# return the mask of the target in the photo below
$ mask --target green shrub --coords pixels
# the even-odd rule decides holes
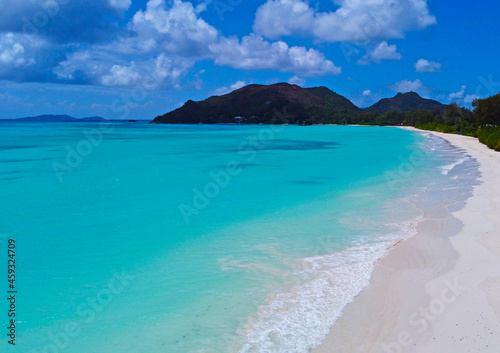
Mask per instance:
[[[489,148],[494,149],[497,151],[500,151],[500,127],[483,127],[478,130],[478,137],[480,142],[486,144]]]
[[[424,130],[437,131],[436,129],[437,125],[435,122],[428,122],[430,123],[420,124],[416,124],[415,126],[416,128]]]

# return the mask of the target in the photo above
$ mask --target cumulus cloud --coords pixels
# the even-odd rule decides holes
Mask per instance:
[[[214,93],[216,95],[222,95],[228,93],[229,93],[246,85],[245,81],[237,80],[239,81],[237,81],[228,87],[227,86],[221,87],[215,90]]]
[[[241,41],[234,37],[230,38],[221,38],[218,42],[211,45],[210,47],[214,61],[217,65],[224,65],[242,69],[272,69],[287,72],[299,73],[305,76],[332,75],[337,75],[341,73],[341,68],[334,65],[331,61],[326,59],[322,53],[314,49],[308,49],[296,46],[290,47],[283,41],[271,42],[265,41],[262,37],[252,34],[251,35],[243,37]]]
[[[92,68],[94,72],[101,70],[97,64],[92,64],[92,60],[96,59],[94,54],[92,58],[89,51],[81,51],[79,52],[69,54],[66,60],[61,62],[54,70],[55,73],[59,79],[66,80],[75,80],[76,76],[80,73],[82,74],[86,72]],[[86,67],[88,70],[85,70],[85,65]]]
[[[230,87],[231,90],[235,90],[243,87],[244,85],[245,87],[245,81],[242,81],[240,80],[236,82],[230,86]]]
[[[202,58],[211,58],[216,64],[230,66],[234,68],[249,69],[273,69],[287,72],[290,71],[312,76],[320,74],[339,74],[340,70],[319,51],[302,47],[290,47],[282,41],[272,43],[265,40],[261,37],[253,34],[245,36],[240,40],[235,37],[228,38],[220,35],[218,31],[198,16],[197,11],[191,3],[175,0],[171,8],[167,9],[164,0],[152,0],[148,2],[146,11],[139,11],[134,15],[132,25],[135,36],[128,38],[126,45],[119,45],[125,48],[141,48],[136,43],[149,43],[142,48],[145,52],[158,50],[167,53]]]
[[[464,98],[465,92],[467,87],[464,85],[462,85],[460,91],[453,93],[450,94],[448,98],[450,99],[448,100],[462,99]]]
[[[441,70],[441,64],[436,62],[429,61],[423,58],[418,60],[415,64],[415,68],[417,72],[421,73],[432,72],[436,72]]]
[[[26,60],[25,55],[25,50],[23,45],[16,41],[13,33],[8,33],[0,38],[0,64],[4,67],[17,67],[22,66],[26,64],[33,64],[35,59],[30,59]]]
[[[32,36],[27,36],[17,33],[9,33],[0,33],[0,79],[19,81],[30,81],[36,79],[51,80],[52,76],[51,69],[52,65],[60,59],[56,52],[51,58],[47,53],[50,47],[43,39],[38,38],[34,46]]]
[[[217,30],[202,19],[198,17],[195,9],[191,3],[179,0],[175,0],[171,8],[167,8],[164,0],[152,0],[147,3],[147,7],[146,11],[139,11],[133,16],[131,27],[135,35],[130,37],[126,42],[124,47],[140,48],[136,43],[147,41],[149,44],[142,49],[149,50],[158,50],[169,53],[175,53],[179,55],[200,56],[207,55],[209,52],[208,46],[218,40],[219,34]]]
[[[476,99],[480,98],[478,95],[474,94],[466,94],[467,87],[464,85],[462,85],[460,91],[448,94],[448,100],[453,101],[461,102],[463,103],[470,104]]]
[[[400,60],[403,56],[397,52],[397,46],[395,45],[388,45],[388,43],[384,41],[379,44],[372,50],[369,53],[371,59],[376,62],[380,62],[382,60]]]
[[[131,0],[109,0],[110,5],[115,8],[127,10],[131,5]]]
[[[109,71],[107,75],[102,76],[101,81],[103,85],[108,86],[120,86],[129,85],[137,82],[141,77],[141,75],[138,71],[136,67],[135,62],[131,62],[130,66],[113,65]]]
[[[391,90],[395,92],[399,92],[404,93],[412,91],[417,93],[426,94],[430,92],[432,90],[429,88],[424,86],[421,80],[417,79],[413,81],[408,80],[404,80],[397,82],[391,86],[390,87]]]
[[[403,56],[397,52],[397,45],[389,45],[385,40],[377,45],[373,48],[367,50],[367,54],[356,63],[363,65],[367,65],[373,62],[375,63],[379,63],[383,60],[400,60]]]
[[[307,34],[312,31],[312,21],[314,21],[314,10],[310,8],[308,4],[299,0],[271,0],[260,6],[257,11],[254,26],[255,32],[260,33],[269,38],[275,39],[285,35],[291,35],[297,32]]]
[[[67,59],[59,64],[54,70],[58,77],[63,81],[107,86],[141,86],[146,89],[150,90],[158,88],[173,88],[178,87],[179,81],[189,70],[194,65],[195,61],[185,58],[168,56],[162,53],[158,57],[145,60],[127,62],[129,61],[103,51],[96,50],[92,52],[86,51],[76,52],[69,55]]]
[[[147,3],[145,10],[139,10],[132,18],[127,27],[127,32],[107,44],[96,44],[83,50],[68,53],[66,59],[61,62],[53,69],[58,78],[67,82],[83,83],[108,86],[140,86],[152,88],[176,88],[197,60],[208,58],[209,54],[208,45],[218,39],[218,31],[197,16],[191,3],[177,0],[168,9],[164,0],[152,0]]]
[[[335,4],[339,6],[335,11],[325,12],[319,12],[310,7],[306,1],[300,0],[269,0],[258,8],[254,24],[254,31],[270,39],[276,39],[280,37],[295,34],[301,34],[305,36],[310,36],[320,41],[333,42],[372,42],[392,38],[402,38],[406,31],[421,29],[436,23],[435,17],[430,14],[427,5],[427,0],[402,0],[398,1],[390,0],[365,1],[361,0],[336,0]]]
[[[351,93],[348,98],[357,106],[361,108],[365,108],[372,105],[373,104],[382,98],[380,94],[375,92],[373,92],[369,89],[367,89],[363,91],[359,91]]]
[[[31,30],[31,34],[22,33],[23,29],[16,23],[0,23],[0,35],[5,28],[18,26],[14,35],[29,37],[29,46],[14,42],[10,47],[2,43],[1,60],[12,65],[27,64],[28,47],[33,48],[40,43],[49,43],[38,51],[44,55],[37,56],[37,70],[44,73],[44,80],[59,82],[113,86],[151,85],[151,77],[155,78],[155,86],[165,88],[177,87],[196,62],[203,60],[211,60],[217,64],[245,70],[267,69],[294,73],[303,77],[340,74],[341,69],[317,50],[298,46],[290,46],[282,41],[270,42],[255,34],[251,34],[242,38],[226,37],[199,16],[204,6],[194,7],[189,1],[175,0],[167,5],[166,0],[149,0],[144,9],[137,11],[125,27],[111,29],[109,34],[104,23],[111,25],[117,21],[104,20],[102,16],[117,16],[132,5],[130,0],[90,0],[84,3],[68,0],[49,10],[45,5],[52,0],[13,5],[11,11],[30,19],[35,11],[46,13],[48,22]],[[72,32],[88,33],[89,38],[83,38]],[[94,10],[100,12],[96,18],[91,19]],[[0,71],[0,78],[6,78],[7,73]],[[68,15],[60,22],[55,17]],[[50,27],[56,24],[62,27],[54,30]],[[62,36],[61,31],[69,32]],[[71,23],[63,22],[69,19]],[[72,27],[77,25],[78,30]]]
[[[293,76],[288,80],[288,83],[293,84],[300,86],[303,86],[305,83],[305,79],[297,76],[297,75]]]
[[[470,94],[472,95],[466,95],[464,98],[464,103],[470,104],[475,100],[480,98],[479,96],[475,94]]]

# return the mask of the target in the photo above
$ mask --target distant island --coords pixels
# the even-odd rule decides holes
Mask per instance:
[[[304,125],[323,124],[355,124],[372,121],[381,115],[394,111],[398,112],[431,111],[442,115],[447,106],[437,101],[423,98],[414,92],[398,93],[395,97],[383,99],[366,109],[359,108],[346,98],[323,86],[310,88],[303,88],[299,86],[286,83],[268,85],[251,84],[221,96],[213,96],[198,102],[189,100],[181,107],[154,119],[152,123],[176,124],[223,123],[256,124],[284,123]],[[279,117],[285,110],[287,115],[287,122]]]
[[[14,119],[1,119],[7,121],[14,121],[35,122],[104,122],[109,120],[104,118],[96,116],[92,117],[78,118],[72,117],[68,115],[52,115],[48,114],[46,115],[42,115],[31,117],[26,117]]]
[[[146,123],[151,121],[149,120],[131,119],[127,120],[119,119],[107,119],[102,117],[96,116],[91,117],[77,118],[67,115],[59,115],[45,114],[31,117],[27,117],[10,119],[0,119],[1,122],[27,122],[50,123],[68,123],[66,122],[74,123],[99,123],[104,122],[111,123],[109,122],[118,123]]]

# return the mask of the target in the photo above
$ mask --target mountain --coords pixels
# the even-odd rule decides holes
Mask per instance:
[[[12,119],[16,121],[39,122],[97,122],[108,121],[101,117],[92,117],[80,118],[76,118],[66,115],[38,115],[40,116]]]
[[[437,101],[423,98],[414,92],[409,92],[407,93],[399,93],[392,98],[385,98],[364,110],[371,112],[376,112],[383,114],[389,111],[400,111],[404,112],[420,110],[425,110],[438,111],[443,113],[446,107],[446,106]]]
[[[346,119],[361,110],[347,99],[325,87],[304,88],[286,83],[277,83],[279,84],[267,85],[251,84],[221,96],[213,96],[205,100],[196,102],[189,99],[182,107],[155,118],[152,123],[192,124],[201,123],[245,123],[249,124],[266,123],[289,123],[293,124],[338,123]]]

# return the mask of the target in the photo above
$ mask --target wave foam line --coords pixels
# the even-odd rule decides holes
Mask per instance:
[[[369,283],[375,263],[382,257],[398,242],[414,234],[414,227],[409,225],[406,234],[394,234],[380,242],[355,246],[338,253],[301,259],[300,264],[301,269],[296,273],[302,280],[300,284],[296,285],[288,291],[269,297],[266,304],[260,307],[257,316],[249,321],[247,325],[240,332],[244,337],[245,343],[239,353],[304,353],[309,351],[320,344],[329,331],[331,327],[340,316],[345,306],[351,302]]]

